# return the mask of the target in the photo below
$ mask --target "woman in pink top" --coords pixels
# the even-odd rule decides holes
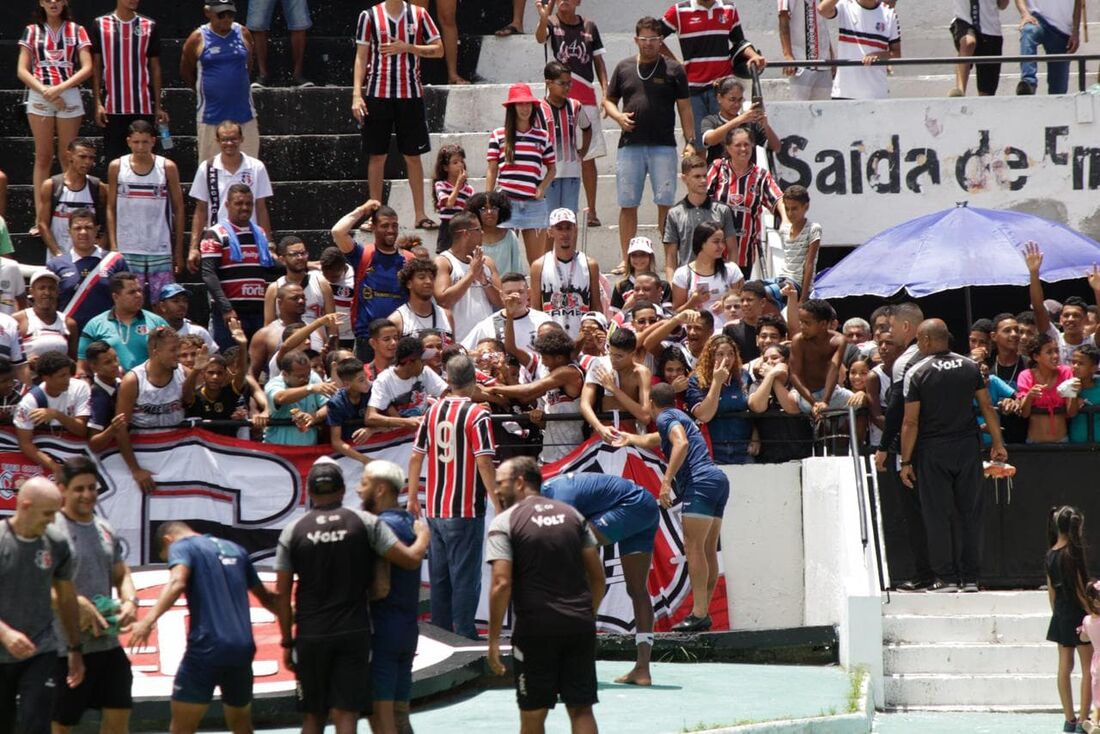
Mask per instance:
[[[1027,351],[1033,366],[1019,375],[1017,382],[1017,397],[1020,401],[1020,415],[1029,419],[1027,443],[1050,443],[1067,441],[1068,432],[1067,425],[1068,408],[1066,399],[1059,394],[1058,385],[1073,378],[1071,367],[1060,364],[1058,345],[1048,333],[1042,333],[1028,344]]]

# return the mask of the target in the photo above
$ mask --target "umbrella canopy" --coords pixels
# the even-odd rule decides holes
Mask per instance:
[[[913,297],[921,297],[947,290],[973,286],[1028,285],[1029,276],[1023,255],[1023,244],[1033,240],[1039,244],[1045,254],[1040,277],[1049,282],[1084,277],[1093,265],[1100,262],[1100,243],[1056,222],[1025,213],[971,208],[962,206],[917,218],[883,231],[858,247],[831,269],[820,274],[814,285],[813,296],[820,298],[839,298],[861,295],[891,296],[903,290]]]

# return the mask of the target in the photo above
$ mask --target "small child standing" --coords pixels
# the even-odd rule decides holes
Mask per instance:
[[[1045,560],[1048,593],[1052,610],[1052,615],[1046,639],[1058,644],[1059,660],[1057,682],[1065,720],[1064,732],[1085,731],[1078,723],[1087,719],[1092,703],[1092,678],[1091,674],[1092,644],[1081,641],[1078,628],[1088,605],[1085,594],[1088,576],[1083,539],[1084,517],[1078,509],[1070,506],[1062,506],[1054,509],[1048,519],[1048,535],[1051,546]],[[1080,718],[1074,712],[1071,676],[1074,666],[1075,653],[1080,657],[1082,672]]]
[[[822,230],[820,224],[806,221],[810,200],[808,189],[803,186],[795,184],[788,187],[783,195],[790,226],[782,225],[779,231],[783,241],[784,259],[784,270],[780,277],[789,279],[801,288],[800,294],[803,299],[808,298],[816,270],[816,263],[821,242]]]
[[[1093,637],[1100,638],[1100,581],[1092,580],[1085,589],[1086,603],[1085,609],[1087,613],[1082,621],[1080,638],[1082,642],[1090,643]],[[1092,681],[1092,696],[1094,701],[1100,700],[1100,656],[1093,656],[1090,670]],[[1100,715],[1093,713],[1091,717],[1080,722],[1081,730],[1090,734],[1100,731],[1100,725],[1097,721]]]
[[[1075,413],[1069,424],[1069,439],[1071,443],[1086,443],[1090,441],[1088,426],[1089,421],[1093,421],[1093,434],[1092,441],[1100,441],[1100,413],[1079,413],[1081,406],[1100,406],[1100,383],[1096,382],[1094,375],[1100,362],[1100,350],[1090,344],[1084,344],[1075,349],[1071,358],[1071,366],[1073,377],[1073,397],[1068,397],[1067,412]]]
[[[449,144],[441,147],[438,152],[433,179],[433,199],[435,208],[441,219],[438,236],[436,253],[440,253],[449,248],[451,243],[449,224],[453,216],[464,210],[468,199],[474,195],[474,189],[467,182],[466,157],[464,149],[456,144]]]
[[[556,165],[555,177],[546,191],[547,208],[551,211],[558,208],[566,208],[576,213],[578,209],[582,171],[582,161],[587,154],[593,136],[593,125],[579,101],[570,98],[568,94],[573,82],[570,70],[559,61],[550,61],[544,68],[546,94],[539,107],[541,118],[539,125],[546,128],[555,147]]]

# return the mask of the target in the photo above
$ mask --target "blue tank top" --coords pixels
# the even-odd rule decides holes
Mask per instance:
[[[564,502],[572,506],[587,519],[601,515],[616,506],[629,504],[644,500],[642,496],[646,491],[633,482],[622,477],[593,473],[568,473],[557,477],[544,484],[541,490],[542,496]]]
[[[243,37],[242,26],[234,22],[229,33],[223,37],[212,31],[209,25],[202,26],[203,48],[198,60],[198,80],[196,85],[198,118],[201,123],[212,125],[228,120],[244,123],[251,121],[255,116],[251,93],[247,64],[248,50]]]
[[[687,413],[675,408],[669,408],[661,412],[656,419],[656,427],[661,440],[661,447],[667,459],[671,454],[672,445],[669,435],[674,424],[679,424],[684,428],[688,443],[687,454],[676,475],[675,482],[680,491],[695,482],[707,479],[716,472],[721,473],[713,462],[702,434],[695,422]]]

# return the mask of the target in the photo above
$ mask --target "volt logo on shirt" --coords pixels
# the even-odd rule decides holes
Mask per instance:
[[[954,360],[948,360],[932,363],[937,370],[942,372],[959,368],[963,366],[963,359],[956,359]]]
[[[314,531],[307,533],[307,537],[313,544],[322,543],[326,543],[341,542],[346,536],[348,531],[346,530],[324,531]]]

